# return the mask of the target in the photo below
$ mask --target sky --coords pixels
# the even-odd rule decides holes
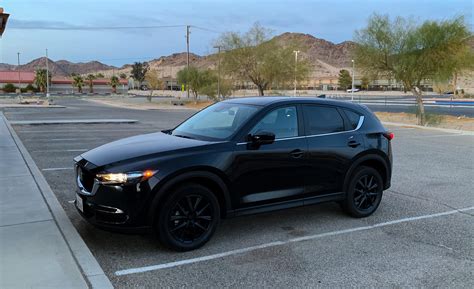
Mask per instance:
[[[0,41],[0,62],[17,64],[17,53],[20,52],[20,62],[25,63],[44,55],[47,47],[51,59],[58,60],[64,59],[75,62],[84,62],[94,60],[117,66],[138,61],[144,61],[178,52],[186,51],[185,25],[192,25],[190,39],[190,51],[200,55],[206,55],[214,52],[213,44],[222,32],[230,31],[245,32],[256,22],[272,30],[274,35],[286,32],[296,32],[305,33],[336,43],[352,39],[355,30],[363,28],[372,13],[387,14],[391,16],[413,17],[416,21],[433,20],[444,20],[463,15],[473,31],[473,12],[474,0],[348,0],[286,0],[219,0],[40,0],[0,0],[0,5],[10,16],[6,29]],[[136,27],[169,26],[150,29],[120,29],[104,30],[99,27]]]

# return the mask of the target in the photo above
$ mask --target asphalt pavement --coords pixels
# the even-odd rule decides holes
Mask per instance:
[[[256,215],[223,220],[212,240],[201,249],[184,253],[178,253],[162,248],[152,235],[130,235],[107,232],[95,228],[82,220],[71,202],[74,198],[75,184],[72,157],[97,146],[124,137],[171,128],[194,112],[190,110],[161,110],[145,111],[113,108],[78,100],[65,100],[60,103],[67,108],[41,109],[4,109],[5,116],[11,121],[53,119],[137,119],[138,123],[18,125],[14,128],[45,177],[75,227],[84,240],[116,288],[144,287],[191,287],[195,288],[224,287],[332,287],[417,287],[474,288],[474,198],[472,189],[474,185],[474,136],[393,126],[394,171],[391,188],[385,192],[380,208],[373,216],[363,219],[353,219],[344,214],[336,204],[330,203]]]

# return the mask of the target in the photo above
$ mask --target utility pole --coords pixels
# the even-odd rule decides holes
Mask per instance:
[[[294,97],[296,97],[297,87],[297,65],[298,57],[298,53],[300,53],[300,51],[298,50],[294,50],[293,52],[295,55],[295,62],[294,79]]]
[[[18,88],[20,100],[21,102],[21,95],[20,78],[20,52],[17,52],[18,66],[17,64],[18,76]]]
[[[218,74],[217,91],[217,95],[218,99],[221,99],[220,86],[220,76],[221,72],[220,71],[221,61],[220,57],[221,49],[222,46],[218,45],[213,47],[218,49]]]
[[[46,49],[46,83],[47,81],[46,86],[46,96],[49,100],[50,95],[49,82],[50,82],[49,75],[48,53],[48,49]]]
[[[352,81],[351,98],[352,103],[354,100],[354,87],[355,73],[354,75],[355,71],[355,62],[352,58],[351,62],[352,60]]]
[[[189,67],[190,63],[189,46],[190,29],[190,25],[187,25],[186,28],[186,36],[187,54],[187,79],[189,76]],[[188,83],[186,83],[187,91],[187,98],[189,98],[189,87]],[[188,79],[187,80],[188,82]]]

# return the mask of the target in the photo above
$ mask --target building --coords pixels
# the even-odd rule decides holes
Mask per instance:
[[[21,88],[24,88],[30,84],[34,86],[35,72],[31,71],[0,71],[0,89],[4,88],[4,85],[9,83]],[[77,88],[73,87],[73,80],[71,77],[53,76],[51,81],[50,90],[51,93],[71,94],[77,94]],[[93,84],[94,93],[102,94],[105,93],[111,93],[112,89],[109,84],[110,80],[105,78],[94,79]],[[117,93],[126,93],[128,90],[128,80],[124,79],[119,79],[120,84],[117,87]],[[83,93],[87,94],[89,90],[88,80],[84,79]]]

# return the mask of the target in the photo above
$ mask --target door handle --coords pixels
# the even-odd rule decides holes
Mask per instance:
[[[354,148],[362,144],[360,144],[360,143],[354,140],[350,140],[347,144],[348,146]]]
[[[292,151],[291,150],[290,155],[294,158],[301,158],[304,154],[304,152],[303,151],[299,149],[296,149]]]

